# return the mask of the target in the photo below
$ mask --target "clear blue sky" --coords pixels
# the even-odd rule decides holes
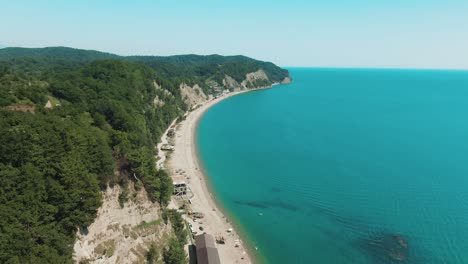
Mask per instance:
[[[272,61],[283,66],[423,68],[459,68],[468,69],[468,0],[279,0],[139,0],[132,1],[112,0],[82,0],[78,1],[36,0],[32,1],[18,0],[11,1],[0,0],[0,44],[6,46],[40,47],[49,46],[65,46],[106,51],[124,55],[136,54],[140,55],[205,54],[242,54],[264,60]]]

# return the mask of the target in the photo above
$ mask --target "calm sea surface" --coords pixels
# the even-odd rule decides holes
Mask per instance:
[[[294,80],[292,84],[232,97],[212,107],[201,120],[198,128],[197,139],[200,158],[219,202],[248,240],[250,248],[257,247],[256,257],[266,263],[468,263],[468,72],[458,71],[378,70],[350,69],[293,69],[289,70]]]

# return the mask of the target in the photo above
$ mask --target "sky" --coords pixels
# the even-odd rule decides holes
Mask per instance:
[[[281,1],[269,0],[106,0],[29,0],[0,0],[0,45],[27,47],[63,46],[104,51],[124,55],[156,55],[199,54],[244,55],[262,60],[271,61],[282,66],[319,67],[404,68],[468,69],[468,0],[285,0]]]

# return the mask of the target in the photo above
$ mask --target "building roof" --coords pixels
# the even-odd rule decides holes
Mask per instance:
[[[197,264],[221,264],[219,254],[217,249],[215,248],[203,248],[201,249],[197,249]]]
[[[213,236],[210,235],[206,233],[195,236],[195,239],[197,250],[203,248],[216,248],[215,243]]]
[[[215,241],[213,237],[213,236],[210,235],[205,233],[195,237],[197,257],[197,263],[200,264],[221,264],[218,251],[215,245]]]

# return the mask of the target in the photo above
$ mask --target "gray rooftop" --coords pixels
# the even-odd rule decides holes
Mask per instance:
[[[202,249],[197,249],[197,264],[221,264],[220,259],[218,251],[216,248],[204,248]]]
[[[213,236],[210,235],[206,233],[195,236],[195,240],[197,249],[204,248],[216,248],[215,243]]]
[[[197,262],[199,264],[221,264],[220,259],[218,251],[215,245],[215,241],[213,237],[213,236],[210,235],[205,233],[195,237],[196,246]]]

